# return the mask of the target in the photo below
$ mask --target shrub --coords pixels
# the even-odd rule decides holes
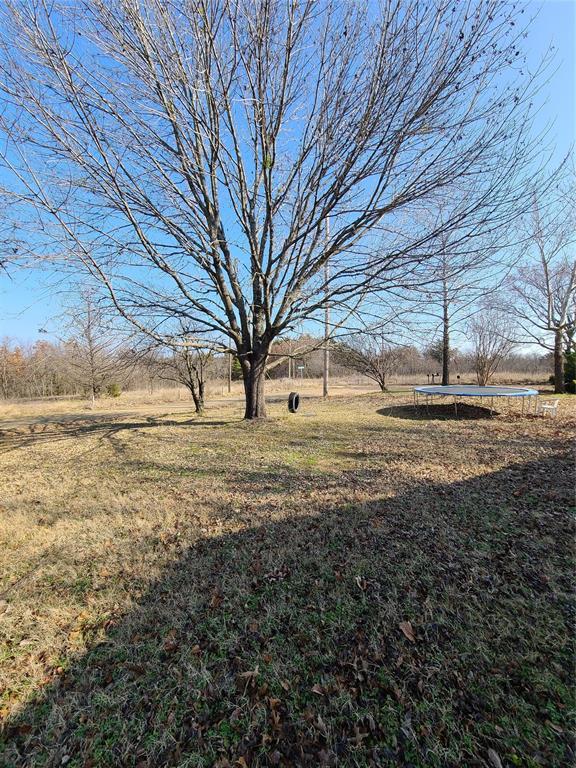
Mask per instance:
[[[564,372],[565,390],[569,393],[576,394],[576,352],[572,352],[565,355]]]
[[[110,383],[106,388],[106,393],[108,397],[116,398],[120,396],[122,391],[120,386],[116,383]]]

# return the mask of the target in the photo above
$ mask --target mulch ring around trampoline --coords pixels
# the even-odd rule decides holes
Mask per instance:
[[[382,408],[377,411],[379,415],[403,419],[415,420],[448,419],[452,420],[465,419],[474,420],[489,419],[499,416],[508,416],[506,409],[490,411],[489,408],[466,403],[458,402],[458,410],[455,414],[454,404],[448,401],[443,403],[415,406],[411,404],[393,406]]]

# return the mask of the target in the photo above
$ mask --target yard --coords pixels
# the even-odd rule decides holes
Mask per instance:
[[[73,768],[192,766],[248,768],[263,766],[559,767],[572,765],[573,667],[573,463],[569,447],[576,427],[576,398],[563,398],[557,420],[504,414],[493,419],[471,408],[456,421],[449,405],[416,414],[406,397],[362,394],[328,401],[306,399],[299,413],[289,417],[284,403],[272,404],[268,423],[242,423],[240,403],[220,403],[199,419],[184,405],[159,404],[129,413],[55,414],[0,425],[0,661],[1,766],[66,766]]]

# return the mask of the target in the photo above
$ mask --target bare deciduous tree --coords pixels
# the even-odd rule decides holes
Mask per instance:
[[[435,248],[409,276],[405,290],[399,292],[405,306],[411,312],[405,312],[406,320],[415,332],[434,337],[433,349],[439,353],[433,356],[441,367],[441,385],[449,385],[452,364],[455,358],[454,335],[465,331],[468,321],[488,299],[500,289],[518,259],[517,235],[514,230],[523,210],[530,202],[526,198],[485,222],[474,232],[456,225],[447,230],[442,227],[442,221],[446,218],[456,219],[458,207],[466,204],[467,193],[463,184],[450,200],[440,196],[421,216],[433,221],[440,231]]]
[[[554,352],[554,369],[555,391],[561,394],[564,390],[564,354],[572,349],[574,336],[576,332],[576,259],[574,252],[576,241],[576,213],[574,175],[572,170],[572,179],[566,174],[560,188],[555,188],[546,199],[540,200],[534,195],[532,211],[527,233],[528,237],[527,245],[530,255],[517,270],[510,284],[511,303],[508,308],[523,332],[525,340],[534,342]]]
[[[175,346],[168,354],[162,354],[162,351],[152,350],[144,357],[145,362],[157,378],[182,384],[189,391],[194,403],[196,413],[200,415],[204,413],[205,405],[206,384],[208,369],[214,358],[214,351],[196,348],[183,343]]]
[[[402,0],[368,3],[363,0],[210,0],[71,0],[5,0],[1,21],[0,86],[7,104],[0,125],[8,140],[3,161],[12,174],[11,191],[36,212],[47,252],[63,241],[80,266],[105,287],[116,311],[160,343],[174,343],[174,321],[182,318],[198,330],[198,344],[235,352],[242,366],[248,419],[265,416],[264,381],[272,341],[306,321],[318,320],[329,302],[334,323],[357,308],[366,290],[391,284],[425,257],[425,246],[455,225],[471,232],[519,198],[533,149],[527,144],[532,80],[521,69],[522,10],[496,0],[457,3]],[[464,179],[470,192],[465,206],[436,226],[413,227],[414,209]]]
[[[472,345],[475,372],[479,386],[486,386],[505,358],[510,354],[514,347],[513,337],[514,333],[509,317],[493,308],[487,308],[476,314],[470,321],[468,325],[469,338]]]
[[[96,399],[100,397],[107,384],[118,383],[114,380],[132,365],[132,361],[127,357],[122,356],[124,341],[110,326],[110,319],[104,308],[98,295],[90,288],[82,287],[77,292],[78,297],[75,303],[67,309],[64,320],[66,337],[63,344],[66,360],[70,370],[71,377],[89,397],[93,406]]]
[[[21,378],[24,367],[24,356],[20,347],[11,345],[8,339],[3,339],[0,345],[0,397],[7,398],[17,392],[14,382]]]
[[[502,266],[495,264],[495,254],[488,248],[482,253],[459,255],[450,253],[450,247],[448,243],[442,246],[442,251],[432,262],[433,281],[415,292],[422,316],[438,321],[441,335],[441,347],[442,385],[450,385],[450,364],[453,356],[452,335],[456,327],[466,323],[476,310],[477,302],[485,298],[496,289],[498,282],[498,269]]]
[[[384,393],[387,389],[387,379],[396,370],[404,355],[404,348],[386,341],[384,337],[377,334],[366,333],[362,336],[336,345],[334,349],[336,362],[375,381]]]

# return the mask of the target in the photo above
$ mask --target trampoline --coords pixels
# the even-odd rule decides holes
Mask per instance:
[[[459,385],[432,385],[415,387],[413,392],[414,396],[414,403],[417,408],[420,404],[420,398],[423,397],[427,407],[432,403],[435,397],[452,397],[456,415],[457,411],[457,403],[460,398],[473,398],[480,399],[482,406],[484,398],[488,398],[490,413],[493,413],[493,403],[495,398],[520,398],[522,405],[522,414],[526,411],[536,413],[539,392],[535,389],[506,386],[485,386]]]

